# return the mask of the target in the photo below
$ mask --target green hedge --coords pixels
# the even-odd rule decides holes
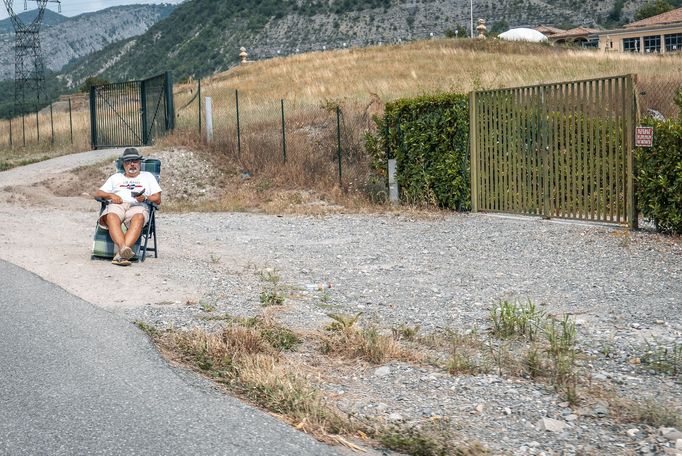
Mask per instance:
[[[645,119],[641,124],[654,127],[654,148],[637,149],[637,194],[639,209],[645,218],[653,221],[658,231],[675,234],[682,234],[682,118],[662,121],[651,119]]]
[[[378,134],[367,138],[368,150],[373,154],[376,170],[386,169],[386,158],[395,158],[397,163],[397,180],[402,201],[412,204],[431,204],[460,211],[470,210],[469,127],[468,96],[455,94],[440,94],[408,99],[401,99],[387,104],[383,118],[375,119],[378,127]]]

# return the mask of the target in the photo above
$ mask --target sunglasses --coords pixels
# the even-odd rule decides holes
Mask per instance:
[[[136,164],[140,163],[140,161],[139,159],[135,159],[133,160],[125,160],[124,163],[125,164],[135,163]]]

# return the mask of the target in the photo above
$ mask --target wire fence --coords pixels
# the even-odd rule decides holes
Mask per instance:
[[[660,120],[678,117],[680,114],[680,105],[682,102],[682,74],[666,74],[653,77],[643,78],[638,78],[636,83],[639,109],[641,117],[653,117]]]
[[[89,114],[81,97],[74,97],[59,100],[42,109],[9,119],[0,119],[0,149],[8,149],[27,148],[42,150],[50,150],[55,148],[83,150],[88,148],[89,140]]]
[[[176,132],[195,136],[239,163],[247,173],[280,171],[292,185],[308,185],[312,182],[328,182],[335,178],[344,189],[364,185],[368,175],[367,157],[364,151],[364,136],[371,123],[367,108],[350,102],[330,102],[315,104],[300,100],[266,99],[253,92],[233,90],[220,85],[199,81],[195,84],[187,84],[175,93],[176,117]]]

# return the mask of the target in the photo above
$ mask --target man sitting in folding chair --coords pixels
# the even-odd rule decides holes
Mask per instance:
[[[143,228],[149,221],[150,214],[147,203],[160,204],[161,200],[161,189],[156,179],[152,173],[141,170],[141,162],[143,158],[135,148],[126,148],[121,157],[124,173],[116,173],[109,177],[105,184],[96,192],[95,197],[111,201],[100,215],[99,223],[100,227],[108,231],[115,247],[112,263],[116,265],[127,266],[131,264],[130,259],[135,256],[133,249],[139,238]],[[122,222],[127,228],[125,234],[121,226]]]

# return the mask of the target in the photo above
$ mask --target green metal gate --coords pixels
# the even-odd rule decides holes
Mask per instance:
[[[633,150],[634,128],[637,115],[632,75],[471,93],[470,103],[471,179],[472,210],[538,215],[548,218],[553,217],[628,224],[631,228],[637,225],[634,185],[634,163]]]
[[[165,73],[145,80],[116,83],[90,87],[91,144],[93,148],[137,146],[150,145],[156,137],[166,134],[174,128],[173,84],[170,73]]]

